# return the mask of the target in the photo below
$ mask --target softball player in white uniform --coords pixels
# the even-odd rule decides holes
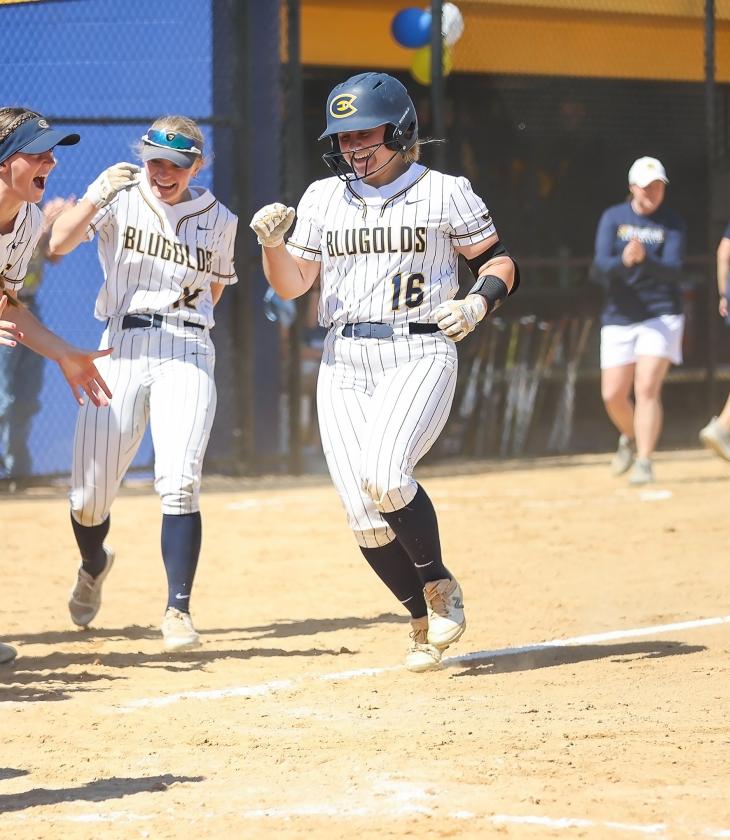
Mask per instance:
[[[462,339],[515,288],[515,264],[499,242],[489,211],[465,179],[434,172],[417,163],[419,148],[416,112],[407,91],[394,77],[366,72],[335,87],[327,101],[327,127],[321,138],[330,137],[333,150],[323,157],[337,177],[315,182],[308,188],[296,212],[298,223],[285,247],[282,239],[294,220],[295,210],[280,204],[267,205],[254,215],[251,225],[263,247],[263,264],[268,281],[282,298],[294,298],[306,292],[321,273],[320,323],[328,328],[318,382],[318,413],[327,463],[357,541],[370,566],[411,614],[412,632],[405,665],[416,672],[438,668],[443,650],[462,635],[465,625],[461,588],[442,562],[436,515],[428,496],[413,477],[414,467],[435,441],[447,421],[456,382],[457,356],[454,342]],[[467,299],[456,301],[458,254],[464,254],[478,279]]]
[[[188,609],[201,541],[199,498],[202,464],[217,404],[214,377],[215,351],[210,337],[214,306],[226,285],[236,282],[233,257],[237,218],[207,190],[189,185],[203,163],[203,137],[198,126],[186,117],[165,117],[157,120],[143,137],[140,149],[145,169],[121,162],[102,173],[76,208],[62,215],[54,227],[50,249],[64,254],[86,238],[98,237],[99,255],[105,278],[96,302],[95,316],[106,323],[100,346],[114,348],[103,368],[115,391],[108,416],[87,405],[78,415],[73,453],[71,501],[72,524],[83,562],[68,604],[73,622],[80,626],[88,625],[99,611],[102,585],[113,563],[114,553],[103,544],[110,525],[110,509],[150,421],[155,455],[155,487],[162,500],[162,550],[168,583],[168,600],[162,630],[166,649],[193,647],[200,642]]]
[[[87,351],[76,348],[45,328],[28,309],[17,302],[17,294],[22,288],[29,264],[43,231],[43,215],[36,205],[43,198],[48,178],[56,163],[53,151],[57,145],[73,145],[79,142],[78,134],[65,134],[52,128],[43,116],[26,108],[2,107],[0,111],[0,318],[0,344],[13,348],[19,340],[36,352],[57,362],[79,403],[83,404],[82,390],[97,404],[104,405],[111,394],[93,361],[106,353]],[[0,644],[0,663],[12,661],[17,653],[10,645]]]

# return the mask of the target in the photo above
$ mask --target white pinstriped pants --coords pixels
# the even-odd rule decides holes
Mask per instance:
[[[109,407],[97,408],[87,400],[79,411],[75,432],[70,499],[72,514],[79,523],[86,526],[98,525],[106,519],[124,477],[138,449],[149,421],[155,456],[154,470],[155,488],[161,499],[163,513],[179,515],[198,511],[202,464],[214,417],[217,399],[214,378],[215,352],[208,331],[166,323],[157,328],[115,329],[118,319],[114,319],[101,338],[100,349],[114,346],[112,355],[97,360],[97,367],[114,394]]]
[[[412,474],[416,464],[429,450],[444,427],[452,404],[457,374],[457,354],[454,342],[440,334],[400,335],[385,339],[340,337],[331,329],[325,341],[317,388],[317,401],[321,438],[330,474],[347,513],[348,522],[359,544],[364,547],[378,547],[392,541],[396,537],[380,514],[397,510],[408,504],[417,493],[417,484]]]

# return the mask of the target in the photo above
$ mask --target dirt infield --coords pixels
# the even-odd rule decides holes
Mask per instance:
[[[2,606],[0,638],[20,648],[15,666],[0,666],[0,838],[244,838],[611,837],[730,837],[730,566],[727,543],[730,466],[703,452],[661,453],[655,466],[659,483],[642,491],[608,475],[607,456],[473,466],[451,475],[443,468],[420,474],[439,512],[446,560],[463,584],[469,627],[441,672],[415,676],[399,667],[410,627],[356,550],[334,491],[327,481],[207,481],[203,498],[204,546],[192,610],[205,643],[200,650],[177,655],[162,653],[158,627],[164,605],[164,576],[159,554],[159,506],[150,488],[125,491],[115,505],[110,540],[118,555],[94,629],[72,629],[64,605],[77,562],[62,491],[39,491],[0,499]]]

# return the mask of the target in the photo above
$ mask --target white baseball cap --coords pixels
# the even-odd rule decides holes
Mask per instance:
[[[660,180],[667,184],[669,183],[664,166],[658,159],[646,156],[638,159],[632,164],[628,174],[628,181],[629,185],[635,184],[641,188],[645,188],[654,181]]]

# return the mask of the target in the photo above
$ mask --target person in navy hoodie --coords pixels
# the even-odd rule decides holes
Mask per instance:
[[[628,174],[630,195],[625,202],[608,208],[602,215],[597,228],[593,272],[604,288],[605,295],[601,319],[601,393],[607,413],[620,435],[612,466],[614,474],[621,475],[631,470],[629,484],[641,485],[654,481],[652,458],[663,425],[662,386],[671,364],[681,364],[684,321],[680,288],[686,239],[685,223],[676,212],[663,206],[668,180],[664,166],[654,157],[641,157],[632,164]]]

